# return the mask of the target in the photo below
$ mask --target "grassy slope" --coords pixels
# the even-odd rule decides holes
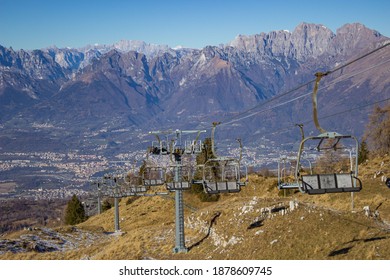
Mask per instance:
[[[92,217],[77,227],[101,237],[96,242],[66,252],[5,254],[0,256],[3,259],[79,259],[83,258],[98,259],[364,259],[390,259],[390,191],[379,178],[373,178],[376,171],[383,171],[385,175],[390,176],[390,156],[385,158],[373,160],[361,166],[361,178],[363,182],[363,191],[354,194],[355,211],[351,211],[351,194],[332,194],[317,196],[310,196],[297,193],[283,198],[277,190],[275,178],[266,178],[255,175],[251,175],[249,185],[237,194],[222,195],[219,202],[201,203],[197,197],[188,192],[184,193],[185,201],[199,210],[185,209],[185,223],[186,245],[190,249],[188,253],[174,254],[172,250],[175,242],[174,203],[172,199],[157,197],[140,198],[127,205],[124,198],[120,205],[121,229],[124,234],[117,236],[106,233],[114,231],[113,208],[100,215]],[[365,217],[363,206],[370,206],[370,209],[379,211],[379,217]],[[296,201],[298,206],[294,211],[289,211],[290,201]],[[270,215],[266,210],[267,206],[275,209]],[[61,227],[58,231],[69,231],[69,227]],[[283,216],[281,211],[276,211],[284,208],[288,210]]]

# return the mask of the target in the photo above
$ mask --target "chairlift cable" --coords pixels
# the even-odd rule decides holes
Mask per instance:
[[[222,126],[230,124],[247,118],[259,113],[263,112],[265,111],[260,111],[254,112],[246,116],[244,115],[256,109],[263,107],[269,103],[285,96],[302,88],[306,87],[316,81],[318,78],[316,78],[309,81],[283,93],[273,97],[264,102],[246,110],[231,118],[226,120],[220,124]],[[381,50],[390,45],[390,42],[385,44],[346,63],[331,70],[324,72],[325,75],[331,74],[348,66]],[[389,59],[385,61],[380,63],[369,68],[363,70],[356,74],[356,75],[367,71],[384,64],[390,61]],[[278,107],[278,103],[277,105],[265,110],[269,110]],[[335,83],[332,83],[323,88],[329,87]],[[291,102],[302,97],[298,97],[289,102]],[[312,93],[313,92],[303,95],[305,96]],[[348,76],[349,79],[354,76]],[[285,104],[289,103],[287,102],[281,104]]]
[[[327,115],[320,118],[319,119],[319,120],[323,120],[329,118],[351,112],[352,111],[359,110],[363,108],[369,107],[373,105],[382,103],[388,101],[390,101],[390,97],[383,99],[373,102],[365,104],[346,110]],[[287,126],[281,128],[272,132],[273,133],[266,133],[266,135],[276,135],[288,132],[290,132],[293,127],[297,126],[297,124],[296,123],[292,123]],[[302,122],[301,121],[300,125],[307,125],[313,123],[313,120],[310,120]]]
[[[388,101],[390,101],[390,97],[383,99],[374,102],[368,103],[364,103],[366,104],[362,105],[335,113],[321,117],[319,120],[322,120],[347,113],[364,108],[369,107],[376,104],[382,103]],[[286,132],[291,130],[292,127],[298,125],[296,124],[291,123],[291,124],[285,127],[268,134],[269,135],[275,135]],[[310,121],[305,121],[299,124],[304,125],[305,125],[309,124],[313,122],[313,120],[308,120]]]
[[[312,99],[313,115],[313,120],[316,127],[320,132],[321,133],[326,133],[326,130],[321,127],[318,120],[317,98],[318,87],[319,83],[322,78],[323,77],[329,74],[329,72],[323,72],[325,73],[319,72],[315,74],[316,77],[315,84],[312,95]]]
[[[388,42],[377,48],[376,48],[369,52],[364,54],[359,57],[348,62],[340,66],[335,68],[332,70],[328,71],[329,73],[330,74],[337,71],[342,69],[354,63],[379,51],[390,45],[390,41]]]
[[[245,114],[257,108],[260,108],[282,96],[284,96],[294,91],[304,87],[316,81],[317,78],[296,88],[287,92],[270,99],[264,103],[262,103],[243,112],[238,115],[233,117],[229,120],[220,124],[220,126],[228,125],[245,119],[261,113],[263,113],[295,101],[305,97],[312,94],[312,91],[303,94],[293,98],[284,102],[279,103],[260,111],[255,111],[248,115]],[[358,72],[354,73],[348,75],[342,79],[337,79],[318,89],[322,90],[345,80],[366,72],[390,62],[390,58],[386,60],[381,62],[375,65]],[[243,116],[239,118],[239,116]]]
[[[382,103],[388,101],[390,101],[390,97],[383,99],[373,102],[362,105],[346,110],[324,116],[318,119],[321,120],[326,119],[332,117],[345,114],[355,110],[357,110],[377,104]],[[293,126],[296,126],[296,124],[292,124],[290,125],[285,127],[268,134],[269,135],[275,135],[286,132],[286,131],[290,131]],[[300,123],[303,125],[306,125],[314,122],[312,121],[314,120],[311,120]]]

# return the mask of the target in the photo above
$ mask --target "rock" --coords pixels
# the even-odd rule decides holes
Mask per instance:
[[[279,241],[276,239],[274,241],[273,239],[270,243],[270,245],[272,245],[277,242]]]
[[[370,217],[370,207],[368,206],[364,206],[363,209],[364,212],[366,217]]]

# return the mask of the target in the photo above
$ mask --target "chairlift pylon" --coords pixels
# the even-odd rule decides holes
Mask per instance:
[[[170,130],[168,131],[153,131],[148,133],[155,135],[158,142],[154,141],[148,151],[153,154],[158,155],[168,155],[170,160],[174,165],[170,167],[156,166],[145,166],[143,174],[143,184],[147,186],[152,186],[165,185],[168,191],[183,190],[191,188],[192,179],[192,175],[186,171],[189,170],[194,171],[190,167],[182,164],[182,155],[192,155],[200,153],[202,150],[202,144],[199,138],[200,134],[205,130],[180,130],[176,129],[175,131]],[[196,139],[186,140],[183,146],[182,136],[186,134],[193,134],[196,133]],[[159,135],[163,134],[167,139],[165,142],[161,141]],[[181,175],[183,171],[186,175],[184,181]],[[169,141],[168,137],[169,135],[174,135]],[[180,176],[176,176],[175,172],[179,172]],[[169,144],[162,146],[164,142]]]
[[[183,173],[182,175],[183,168],[182,161],[182,157],[184,153],[190,154],[194,154],[197,152],[193,149],[193,145],[189,150],[182,146],[181,135],[187,133],[192,133],[193,131],[187,131],[175,130],[175,136],[172,140],[172,144],[168,150],[167,150],[169,154],[174,156],[174,164],[175,164],[173,168],[174,172],[168,179],[173,179],[165,184],[167,189],[175,191],[175,246],[173,250],[176,253],[183,252],[187,252],[188,250],[185,246],[184,219],[183,194],[183,190],[190,187],[190,176],[187,180],[183,178]],[[161,132],[151,132],[156,135],[163,133]],[[199,135],[202,131],[195,131],[198,133],[196,141]],[[172,157],[169,158],[172,160]],[[164,176],[167,178],[167,175]]]

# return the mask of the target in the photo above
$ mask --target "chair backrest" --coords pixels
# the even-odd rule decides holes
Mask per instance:
[[[146,167],[142,176],[143,185],[146,186],[156,186],[164,184],[166,180],[166,170],[160,167]]]
[[[334,173],[335,174],[320,174],[306,175],[302,175],[300,181],[300,189],[304,192],[310,194],[338,193],[341,192],[356,192],[360,191],[362,187],[359,179],[355,177],[351,174],[346,173],[342,173],[338,174]]]

